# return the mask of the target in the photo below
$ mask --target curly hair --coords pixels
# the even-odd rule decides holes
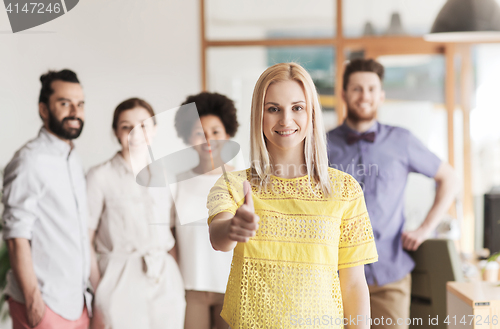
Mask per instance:
[[[236,109],[233,101],[224,95],[216,93],[203,92],[198,94],[189,96],[187,98],[181,105],[184,105],[195,102],[199,118],[208,115],[215,115],[221,120],[228,135],[232,137],[236,134],[239,125],[236,114]],[[175,121],[175,126],[178,136],[188,145],[193,126],[197,119],[196,114],[187,112],[180,116],[180,110],[176,112]]]

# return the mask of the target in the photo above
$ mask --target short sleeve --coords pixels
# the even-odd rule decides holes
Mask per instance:
[[[410,172],[419,173],[431,178],[435,176],[442,161],[433,153],[416,137],[410,132],[408,135],[408,147],[407,145],[409,168]]]
[[[376,262],[378,258],[372,229],[365,202],[363,192],[358,182],[352,177],[346,174],[347,178],[345,180],[344,187],[348,191],[344,194],[348,196],[346,202],[345,209],[341,221],[339,247],[339,254],[338,269],[345,268]]]
[[[3,194],[2,201],[4,205],[4,211],[2,216],[3,224],[3,239],[20,238],[25,238],[31,241],[32,235],[33,227],[37,219],[38,199],[40,195],[40,189],[37,183],[37,175],[35,167],[32,160],[18,157],[15,157],[8,165],[5,169],[4,175]]]
[[[239,196],[242,191],[238,191],[238,185],[242,187],[243,181],[239,182],[232,173],[227,173],[226,175],[222,175],[211,189],[207,200],[208,216],[208,222],[209,226],[214,217],[221,212],[229,212],[234,215],[238,207],[238,203],[236,200],[243,202]]]
[[[100,185],[100,181],[98,176],[98,172],[97,168],[91,168],[87,175],[87,191],[88,213],[88,228],[91,230],[97,230],[104,206],[104,194],[101,186]]]

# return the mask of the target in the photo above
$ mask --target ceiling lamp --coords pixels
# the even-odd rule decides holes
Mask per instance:
[[[400,15],[399,12],[395,12],[391,14],[390,24],[385,34],[388,35],[405,35],[406,33],[403,27],[402,20]]]
[[[368,20],[365,24],[363,34],[363,36],[376,36],[375,28],[374,28],[373,24],[369,21]]]
[[[475,43],[496,41],[500,42],[500,5],[494,0],[448,0],[440,11],[435,20],[430,33],[424,36],[425,41],[438,42],[458,42]]]

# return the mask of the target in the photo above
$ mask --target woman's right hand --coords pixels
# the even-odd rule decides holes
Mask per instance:
[[[249,181],[244,181],[243,186],[245,197],[244,203],[238,208],[234,216],[230,221],[228,229],[228,236],[230,240],[240,242],[248,242],[251,237],[255,236],[256,232],[258,228],[259,216],[256,216],[253,202],[252,191]]]

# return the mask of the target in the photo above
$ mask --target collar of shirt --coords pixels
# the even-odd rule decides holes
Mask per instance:
[[[115,154],[111,161],[114,167],[116,167],[119,171],[120,173],[125,175],[128,174],[133,174],[132,171],[132,170],[128,164],[127,165],[126,161],[121,154],[121,152],[120,151]]]
[[[39,132],[39,137],[45,139],[45,140],[49,145],[55,149],[58,154],[67,158],[71,155],[71,152],[74,148],[67,143],[48,131],[45,127],[42,127]]]
[[[346,121],[344,121],[340,128],[341,128],[343,134],[346,135],[350,132],[357,134],[363,134],[351,128],[347,125]],[[366,133],[373,132],[378,132],[379,130],[379,125],[380,125],[378,121],[374,121],[376,122],[366,131],[362,133]]]

